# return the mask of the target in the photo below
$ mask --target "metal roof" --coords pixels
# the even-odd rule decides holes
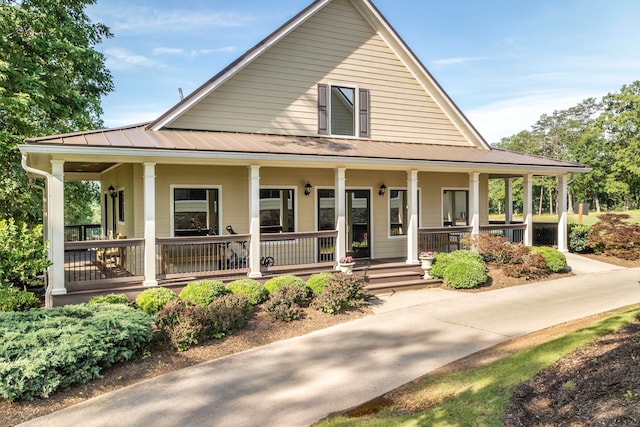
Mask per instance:
[[[437,145],[428,143],[409,143],[353,139],[258,134],[166,129],[157,131],[149,130],[144,124],[127,127],[26,139],[23,151],[31,151],[29,147],[46,146],[54,153],[57,147],[108,148],[119,149],[142,149],[166,153],[171,151],[176,158],[186,153],[200,152],[217,153],[254,153],[274,155],[285,155],[334,157],[360,159],[383,159],[407,161],[422,161],[503,165],[516,165],[540,167],[582,169],[586,172],[588,168],[580,164],[493,148],[487,149],[464,146]],[[78,153],[87,151],[78,149]]]

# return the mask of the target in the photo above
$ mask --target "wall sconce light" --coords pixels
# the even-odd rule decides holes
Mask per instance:
[[[117,193],[115,189],[111,184],[108,189],[108,192],[112,199],[115,199],[117,197]]]
[[[387,188],[387,186],[383,183],[379,188],[379,194],[380,196],[384,196],[386,192]]]
[[[308,183],[304,186],[304,192],[305,196],[309,196],[311,192],[312,188],[310,182],[306,182]]]

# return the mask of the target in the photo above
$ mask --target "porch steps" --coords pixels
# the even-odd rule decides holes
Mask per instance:
[[[419,265],[409,265],[404,262],[398,262],[381,260],[362,265],[357,264],[354,270],[354,274],[363,276],[365,283],[364,290],[372,294],[394,292],[405,290],[420,289],[438,286],[442,283],[440,279],[423,279],[423,271]]]

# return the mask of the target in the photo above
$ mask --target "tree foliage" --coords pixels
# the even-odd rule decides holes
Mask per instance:
[[[569,187],[571,199],[580,202],[589,202],[597,211],[601,208],[640,208],[640,164],[637,159],[640,152],[640,80],[631,84],[623,86],[619,92],[605,95],[600,102],[594,98],[589,98],[568,109],[542,115],[532,128],[502,139],[495,147],[584,164],[592,169],[592,173],[575,175]],[[535,177],[534,182],[534,205],[541,211],[554,213],[556,202],[556,178]],[[490,188],[491,199],[490,206],[492,212],[497,212],[504,199],[503,191],[498,183]],[[515,206],[522,206],[521,193],[514,193]]]
[[[32,222],[41,220],[42,215],[41,204],[42,196],[39,191],[29,186],[27,177],[20,165],[20,155],[17,147],[25,138],[95,128],[102,125],[99,117],[101,113],[100,98],[113,89],[112,77],[105,65],[105,57],[93,48],[104,39],[111,36],[109,29],[101,23],[92,23],[84,11],[86,7],[96,0],[0,0],[0,160],[4,166],[0,172],[0,217]],[[75,203],[86,204],[91,197],[74,198]],[[76,185],[75,190],[91,190],[88,186]]]

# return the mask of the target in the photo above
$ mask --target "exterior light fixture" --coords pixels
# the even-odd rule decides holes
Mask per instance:
[[[306,182],[308,183],[304,186],[304,192],[305,196],[309,196],[311,192],[312,188],[310,182]]]
[[[117,193],[115,189],[111,184],[108,189],[108,192],[111,197],[111,198],[115,199],[117,197]]]
[[[380,196],[384,196],[386,194],[387,186],[383,183],[379,188],[379,192],[378,192]]]

